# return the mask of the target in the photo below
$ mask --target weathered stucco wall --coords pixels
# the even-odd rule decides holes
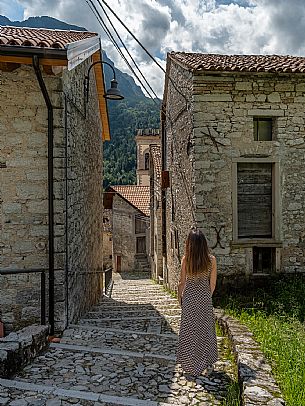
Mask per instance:
[[[71,72],[65,71],[59,76],[43,75],[54,109],[54,175],[55,249],[55,317],[57,328],[63,328],[68,318],[72,321],[95,301],[101,289],[100,276],[95,274],[102,266],[102,150],[101,131],[97,106],[97,98],[93,85],[86,120],[80,113],[83,109],[83,79],[90,62],[87,61]],[[0,164],[0,194],[0,269],[11,269],[48,268],[48,214],[47,147],[47,110],[32,67],[23,65],[11,73],[1,72],[0,103]],[[0,305],[7,330],[28,324],[39,319],[39,275],[0,276]],[[73,103],[68,100],[66,110],[64,92],[72,99]],[[66,256],[66,244],[68,244],[68,260]],[[67,294],[69,298],[69,308],[67,308]],[[68,209],[68,216],[66,216],[66,201]],[[64,159],[68,151],[68,160]]]
[[[180,265],[182,257],[184,253],[185,240],[192,225],[194,225],[195,211],[193,193],[194,195],[194,177],[192,165],[192,140],[193,134],[192,111],[192,86],[191,75],[180,67],[172,64],[169,73],[175,85],[175,89],[169,80],[166,102],[166,164],[167,168],[170,172],[170,186],[166,191],[166,234],[167,245],[166,266],[164,273],[165,282],[173,289],[176,288],[180,275]],[[177,91],[177,87],[181,91],[182,95]]]

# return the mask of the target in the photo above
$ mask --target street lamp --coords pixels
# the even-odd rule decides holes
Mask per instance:
[[[105,99],[116,100],[121,100],[125,97],[121,95],[119,90],[118,87],[118,83],[116,79],[115,71],[112,65],[105,61],[100,60],[95,62],[94,62],[89,68],[84,80],[84,85],[86,101],[88,104],[89,98],[89,77],[92,67],[99,63],[108,65],[112,70],[113,72],[113,78],[111,81],[111,85],[110,89],[108,89],[104,95]]]

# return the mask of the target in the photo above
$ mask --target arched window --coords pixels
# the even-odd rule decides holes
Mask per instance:
[[[149,153],[145,153],[144,158],[144,168],[145,170],[149,170]]]

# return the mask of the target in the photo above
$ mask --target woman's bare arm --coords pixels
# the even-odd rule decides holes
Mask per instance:
[[[217,266],[216,259],[213,255],[212,258],[212,268],[210,278],[210,286],[211,292],[213,295],[216,286],[217,276]]]
[[[181,270],[180,279],[178,287],[178,300],[181,306],[183,293],[185,287],[186,277],[185,261],[185,257],[182,258],[181,266]]]

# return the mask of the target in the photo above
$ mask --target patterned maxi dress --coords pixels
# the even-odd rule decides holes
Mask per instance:
[[[187,278],[182,298],[182,307],[181,322],[177,354],[177,362],[180,363],[184,371],[189,374],[196,376],[200,375],[208,366],[212,366],[217,360],[218,356],[216,335],[215,328],[215,319],[213,311],[212,297],[209,280],[211,269],[209,269],[209,275],[195,278]]]

